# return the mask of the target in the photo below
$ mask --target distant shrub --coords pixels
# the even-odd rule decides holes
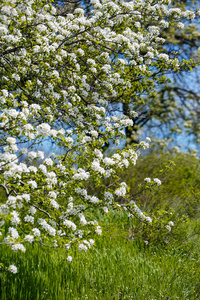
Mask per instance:
[[[119,173],[123,180],[126,181],[130,188],[129,194],[132,195],[133,199],[147,212],[153,212],[154,208],[158,209],[163,208],[167,209],[172,208],[180,215],[186,215],[189,217],[194,217],[199,215],[200,193],[200,179],[199,175],[200,169],[200,161],[198,157],[195,157],[188,153],[165,153],[162,152],[158,153],[151,153],[148,155],[140,158],[136,166],[131,166],[124,171]],[[151,178],[151,181],[157,177],[161,180],[162,184],[158,187],[152,187],[144,182],[144,178]]]
[[[190,236],[194,236],[198,234],[198,224],[200,208],[200,179],[199,175],[200,167],[200,162],[199,158],[194,156],[189,153],[167,153],[161,152],[159,153],[150,153],[146,156],[140,158],[137,165],[127,168],[126,171],[120,172],[120,176],[122,180],[126,181],[130,188],[129,193],[133,200],[137,203],[141,210],[151,217],[152,221],[151,225],[134,218],[129,229],[130,233],[130,237],[141,239],[147,243],[151,243],[158,244],[158,243],[167,244],[174,242],[182,243],[187,241],[191,241]],[[155,185],[154,178],[159,178],[162,184],[159,186]],[[144,181],[145,177],[148,180]],[[191,223],[193,229],[191,230]]]

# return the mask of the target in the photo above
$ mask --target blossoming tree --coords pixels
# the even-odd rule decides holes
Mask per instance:
[[[177,10],[168,6],[169,0],[151,1],[95,0],[91,1],[91,14],[85,14],[84,8],[71,9],[63,15],[57,13],[56,8],[46,0],[0,0],[0,61],[1,69],[0,98],[1,108],[0,121],[1,143],[0,164],[0,183],[6,194],[6,200],[1,199],[0,210],[1,225],[0,232],[0,244],[6,244],[15,251],[25,251],[27,243],[37,242],[50,247],[64,247],[69,251],[74,244],[81,250],[86,250],[94,244],[93,235],[102,233],[97,221],[91,218],[91,211],[101,206],[106,213],[111,205],[117,207],[117,201],[120,196],[126,199],[124,207],[146,222],[151,222],[151,218],[142,213],[133,200],[129,198],[127,185],[117,177],[116,172],[119,168],[125,168],[130,164],[135,164],[139,153],[139,148],[148,148],[148,140],[140,143],[137,147],[125,148],[107,158],[102,151],[102,146],[110,139],[117,144],[120,138],[124,137],[124,128],[133,124],[128,115],[116,113],[113,103],[120,102],[128,103],[133,97],[135,93],[139,94],[151,90],[152,82],[161,83],[164,72],[175,72],[187,66],[187,62],[180,62],[175,58],[169,58],[158,46],[165,41],[158,35],[165,25],[174,26],[183,18],[195,18],[194,12]],[[46,158],[38,146],[47,140],[51,140],[64,150],[62,155],[52,155]],[[17,269],[12,265],[9,270],[16,273]],[[26,156],[25,162],[19,162],[22,155]],[[140,22],[147,24],[145,29],[140,27]],[[96,194],[96,189],[101,184],[100,193]],[[157,22],[157,26],[151,26],[152,20]],[[160,184],[160,180],[154,179],[154,184]],[[129,115],[135,115],[136,111],[129,111]],[[73,259],[69,255],[68,260]]]
[[[130,103],[123,103],[123,112],[133,120],[133,126],[125,128],[126,136],[126,144],[130,145],[140,140],[140,135],[147,131],[154,139],[159,137],[168,137],[164,140],[158,142],[163,145],[173,139],[177,141],[176,137],[184,136],[188,143],[190,139],[195,143],[199,142],[199,94],[199,75],[198,68],[194,68],[192,72],[187,72],[187,70],[200,63],[199,56],[199,39],[200,35],[199,28],[199,16],[190,22],[185,18],[170,27],[168,22],[162,19],[162,28],[160,28],[159,37],[165,39],[164,43],[159,45],[162,49],[158,50],[171,58],[177,56],[180,62],[184,59],[189,60],[188,69],[180,68],[178,72],[169,73],[162,78],[162,84],[157,85],[157,81],[153,79],[150,90],[146,91],[146,84],[141,84],[139,94],[137,88],[133,94]],[[74,7],[78,7],[84,3],[84,9],[86,14],[91,14],[92,6],[90,0],[78,1],[71,1],[69,7],[69,1],[64,0],[58,1],[53,2],[58,7],[60,15],[65,15],[69,10],[73,11]],[[172,0],[169,8],[174,8],[177,13],[186,9],[193,9],[197,10],[200,2],[197,0],[185,0],[181,1],[177,0]],[[136,24],[142,30],[146,30],[150,24],[145,22],[145,19],[140,19],[140,22]],[[154,19],[151,19],[151,26],[157,26],[158,22]],[[194,15],[188,12],[184,15],[193,19]],[[131,116],[129,113],[132,109],[138,113]],[[151,63],[149,58],[145,63]]]

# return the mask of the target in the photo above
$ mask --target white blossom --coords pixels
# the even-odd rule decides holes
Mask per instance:
[[[9,267],[9,271],[14,274],[16,274],[18,271],[17,267],[14,265],[10,265]]]
[[[151,178],[148,177],[143,180],[149,183],[151,182]]]
[[[24,240],[30,243],[32,243],[34,239],[34,236],[30,235],[26,235],[24,238]]]
[[[95,230],[95,232],[99,235],[101,235],[102,234],[102,230],[100,226],[97,226]]]
[[[72,221],[68,220],[64,220],[63,224],[69,228],[73,228],[72,229],[74,232],[76,230],[76,226]]]
[[[161,181],[157,178],[152,179],[154,180],[154,181],[158,186],[161,185]]]
[[[174,226],[174,222],[173,221],[169,221],[168,225],[172,227]]]
[[[166,225],[166,229],[170,232],[171,231],[171,227],[168,225]]]
[[[24,220],[25,222],[29,222],[33,224],[34,222],[34,217],[29,215],[28,215],[26,216],[25,216]]]
[[[79,244],[78,249],[81,250],[87,251],[88,247],[87,246],[83,244]]]
[[[39,237],[40,237],[41,234],[39,229],[38,228],[34,228],[32,229],[34,236]]]
[[[71,262],[73,258],[71,258],[73,257],[69,255],[67,258],[67,261],[70,262]]]
[[[26,249],[23,245],[18,243],[19,244],[13,244],[11,248],[12,248],[13,251],[15,251],[19,250],[23,252],[27,251],[26,250]]]

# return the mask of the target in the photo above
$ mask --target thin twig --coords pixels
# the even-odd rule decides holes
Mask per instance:
[[[9,197],[9,192],[6,186],[7,185],[1,184],[0,186],[1,186],[5,189],[7,197],[8,195]]]
[[[44,213],[50,218],[52,218],[50,214],[47,212],[38,207],[38,206],[34,204],[32,205],[40,211]]]

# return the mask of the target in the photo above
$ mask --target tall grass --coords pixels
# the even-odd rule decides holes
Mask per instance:
[[[2,261],[7,265],[11,264],[17,259],[18,271],[16,275],[6,272],[2,272],[0,276],[0,299],[5,300],[26,300],[56,299],[60,300],[97,299],[101,300],[128,299],[140,300],[145,299],[153,300],[168,299],[174,300],[181,299],[195,300],[200,299],[200,267],[199,254],[191,251],[189,248],[181,249],[173,248],[169,249],[141,247],[134,241],[130,239],[102,237],[97,240],[96,247],[86,253],[78,251],[73,251],[74,260],[70,263],[66,261],[66,253],[50,249],[44,249],[35,244],[28,246],[25,254],[17,254],[12,252],[6,248],[1,248],[0,256]]]

